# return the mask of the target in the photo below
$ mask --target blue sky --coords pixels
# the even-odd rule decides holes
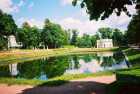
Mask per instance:
[[[122,30],[126,30],[127,26],[131,19],[124,14],[121,15],[123,16],[118,17],[114,14],[108,19],[107,19],[103,21],[89,21],[88,16],[85,11],[85,10],[80,8],[79,6],[74,7],[71,5],[71,1],[73,0],[0,0],[0,9],[1,9],[5,12],[12,14],[14,19],[15,19],[17,25],[20,26],[21,26],[22,23],[26,21],[32,26],[36,25],[37,26],[40,28],[44,27],[43,26],[43,23],[46,18],[48,18],[52,21],[59,24],[65,29],[76,29],[78,30],[80,35],[84,34],[82,33],[94,34],[99,28],[104,27],[118,28]],[[134,6],[128,6],[129,10],[131,13],[135,13]]]

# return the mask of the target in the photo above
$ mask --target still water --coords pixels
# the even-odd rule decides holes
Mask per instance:
[[[90,73],[94,73],[102,71],[110,70],[114,70],[119,69],[128,68],[129,66],[128,62],[126,62],[123,54],[119,52],[97,52],[99,53],[94,53],[78,55],[73,55],[54,57],[46,58],[44,57],[37,60],[30,61],[26,62],[9,64],[10,65],[4,65],[0,66],[0,77],[14,77],[18,79],[32,79],[47,80],[47,79],[66,74],[75,74]]]

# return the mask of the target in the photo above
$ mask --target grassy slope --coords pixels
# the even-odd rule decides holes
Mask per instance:
[[[129,48],[125,49],[123,49],[123,53],[124,51],[127,57],[128,57],[128,61],[132,64],[133,67],[129,69],[119,70],[121,71],[116,71],[116,73],[117,81],[107,86],[108,90],[108,94],[118,94],[118,91],[123,87],[127,87],[125,86],[131,87],[139,85],[138,86],[140,85],[140,65],[139,67],[140,63],[140,50],[136,50]]]
[[[100,72],[92,74],[82,74],[68,75],[64,75],[50,79],[45,81],[39,80],[31,80],[27,79],[29,80],[25,79],[21,79],[9,78],[0,78],[0,83],[4,83],[12,85],[10,84],[20,84],[18,85],[22,84],[21,85],[25,84],[28,85],[26,84],[31,85],[37,86],[38,85],[54,86],[60,85],[65,83],[69,81],[70,80],[79,79],[89,77],[94,77],[108,75],[113,75],[113,72],[109,72],[108,71],[104,72]]]
[[[117,48],[111,48],[105,49],[89,48],[60,48],[62,49],[57,49],[41,50],[13,50],[4,52],[0,52],[0,64],[11,63],[16,62],[20,62],[27,61],[40,58],[43,57],[59,56],[62,55],[77,54],[89,53],[93,52],[106,51],[113,51],[119,49]]]

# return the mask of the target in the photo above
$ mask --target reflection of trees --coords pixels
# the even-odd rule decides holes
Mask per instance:
[[[109,56],[110,57],[102,57],[102,61],[103,60],[101,64],[101,66],[108,67],[106,66],[111,66],[115,63],[113,57]]]
[[[41,60],[33,60],[35,61],[31,61],[24,63],[19,63],[18,65],[19,75],[18,76],[22,78],[25,78],[30,79],[35,78],[41,76],[42,67],[40,66],[44,63],[41,62]]]
[[[11,76],[10,75],[9,70],[9,66],[7,65],[3,66],[0,66],[0,76],[5,77]]]
[[[77,55],[73,55],[72,57],[72,61],[68,63],[71,63],[69,64],[73,63],[74,64],[74,68],[77,68],[75,69],[79,68],[79,57]],[[70,64],[70,66],[71,66],[71,65]]]
[[[118,64],[123,61],[125,57],[124,56],[122,52],[117,52],[113,54],[113,58],[114,58],[117,64]]]
[[[113,65],[116,64],[120,64],[124,59],[124,55],[122,53],[119,52],[115,53],[114,52],[113,56],[99,57],[102,58],[102,62],[101,66],[107,67],[108,65],[108,67]],[[101,60],[100,59],[100,61],[101,61]]]
[[[85,54],[87,55],[82,55],[80,59],[82,59],[86,62],[91,62],[93,58],[94,59],[97,59],[97,55],[95,54]]]
[[[69,61],[70,61],[68,57],[67,56],[64,56],[60,57],[55,57],[57,58],[53,57],[52,57],[48,59],[48,63],[44,66],[44,71],[46,74],[48,78],[52,78],[53,77],[62,75],[68,67],[69,65]]]

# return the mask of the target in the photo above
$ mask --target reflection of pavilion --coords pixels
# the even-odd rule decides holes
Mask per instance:
[[[18,73],[17,67],[17,63],[15,64],[9,64],[9,68],[11,76],[16,76]]]
[[[99,62],[98,61],[94,59],[90,62],[84,62],[84,60],[80,59],[79,62],[79,68],[75,68],[74,65],[74,63],[73,63],[68,67],[70,68],[66,70],[65,73],[68,74],[66,73],[70,74],[74,74],[87,73],[94,73],[98,71],[102,71],[103,70],[102,67],[101,67]]]
[[[111,70],[120,69],[127,68],[129,67],[126,61],[122,59],[121,61],[116,61],[118,60],[114,59],[113,54],[113,52],[101,52],[97,53],[97,58],[95,58],[88,62],[86,62],[82,59],[78,60],[78,66],[79,67],[75,67],[77,66],[77,63],[73,62],[75,61],[73,60],[69,63],[69,67],[65,72],[65,74],[74,74],[89,73],[93,73],[106,70]]]
[[[103,57],[106,57],[113,56],[113,52],[99,52],[98,51],[97,56]]]

